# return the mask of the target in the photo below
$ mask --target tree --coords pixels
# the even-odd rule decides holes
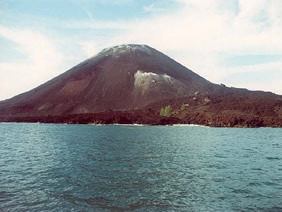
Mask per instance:
[[[169,105],[163,108],[161,108],[160,113],[161,116],[170,117],[172,112],[172,108],[171,105]]]
[[[164,116],[164,108],[161,108],[160,112],[160,116]]]
[[[184,111],[185,109],[185,104],[182,104],[181,107],[181,111]]]

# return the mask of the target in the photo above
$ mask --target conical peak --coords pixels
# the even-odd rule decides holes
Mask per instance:
[[[150,47],[146,45],[132,44],[122,44],[124,45],[119,45],[108,48],[103,49],[100,53],[101,54],[103,54],[107,56],[111,55],[113,56],[117,56],[128,53],[134,54],[135,53],[144,53],[150,55],[154,52],[151,51],[154,50]]]
[[[105,49],[95,56],[83,62],[61,75],[33,90],[5,102],[5,105],[12,105],[13,109],[5,110],[6,106],[2,106],[4,112],[8,114],[18,113],[35,114],[58,114],[95,113],[107,110],[124,110],[135,109],[163,99],[170,99],[192,95],[197,91],[202,93],[209,92],[213,86],[207,81],[159,51],[146,45],[129,44],[115,46]],[[72,102],[66,105],[65,102]]]

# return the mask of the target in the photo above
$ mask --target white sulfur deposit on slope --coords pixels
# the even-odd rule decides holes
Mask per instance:
[[[134,75],[135,80],[134,82],[135,88],[142,88],[143,92],[143,93],[149,89],[152,84],[163,83],[170,83],[174,81],[175,79],[171,77],[166,74],[158,74],[150,72],[145,72],[141,70],[137,70],[137,71]]]

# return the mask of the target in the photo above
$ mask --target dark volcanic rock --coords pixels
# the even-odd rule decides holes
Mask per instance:
[[[18,115],[22,114],[31,115],[59,115],[89,113],[93,113],[111,110],[124,110],[137,109],[158,100],[174,98],[192,94],[197,91],[204,92],[212,92],[217,86],[209,82],[165,55],[154,49],[145,45],[121,45],[104,50],[94,57],[89,59],[74,67],[65,73],[42,85],[28,92],[15,97],[2,103],[4,108],[0,106],[0,114],[7,114]]]
[[[82,124],[86,123],[107,124],[117,123],[128,124],[134,123],[156,125],[181,124],[196,124],[220,127],[282,127],[282,96],[267,92],[255,91],[249,91],[245,89],[230,88],[223,85],[217,85],[208,81],[156,50],[146,45],[121,45],[104,50],[94,57],[83,62],[63,74],[28,92],[5,101],[0,102],[0,121],[13,122],[17,121],[24,122],[67,123]],[[168,106],[172,109],[164,116],[160,114],[161,109]]]
[[[168,100],[164,100],[147,106],[147,108],[153,108],[155,114],[159,112],[162,107],[169,105],[172,107],[172,112],[171,116],[179,119],[180,123],[193,124],[197,124],[218,127],[282,127],[282,97],[271,93],[245,90],[232,88],[219,95],[218,94],[208,95],[198,95],[196,99],[194,96]]]

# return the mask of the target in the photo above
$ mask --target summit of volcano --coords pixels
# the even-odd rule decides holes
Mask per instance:
[[[0,121],[16,121],[70,123],[134,123],[157,124],[190,123],[214,126],[245,127],[272,126],[277,127],[282,126],[282,97],[273,93],[228,87],[224,85],[218,85],[210,82],[177,62],[171,58],[153,48],[146,45],[128,44],[104,49],[94,57],[88,59],[53,79],[28,92],[19,95],[7,100],[0,102]],[[166,108],[166,114],[160,113]]]

